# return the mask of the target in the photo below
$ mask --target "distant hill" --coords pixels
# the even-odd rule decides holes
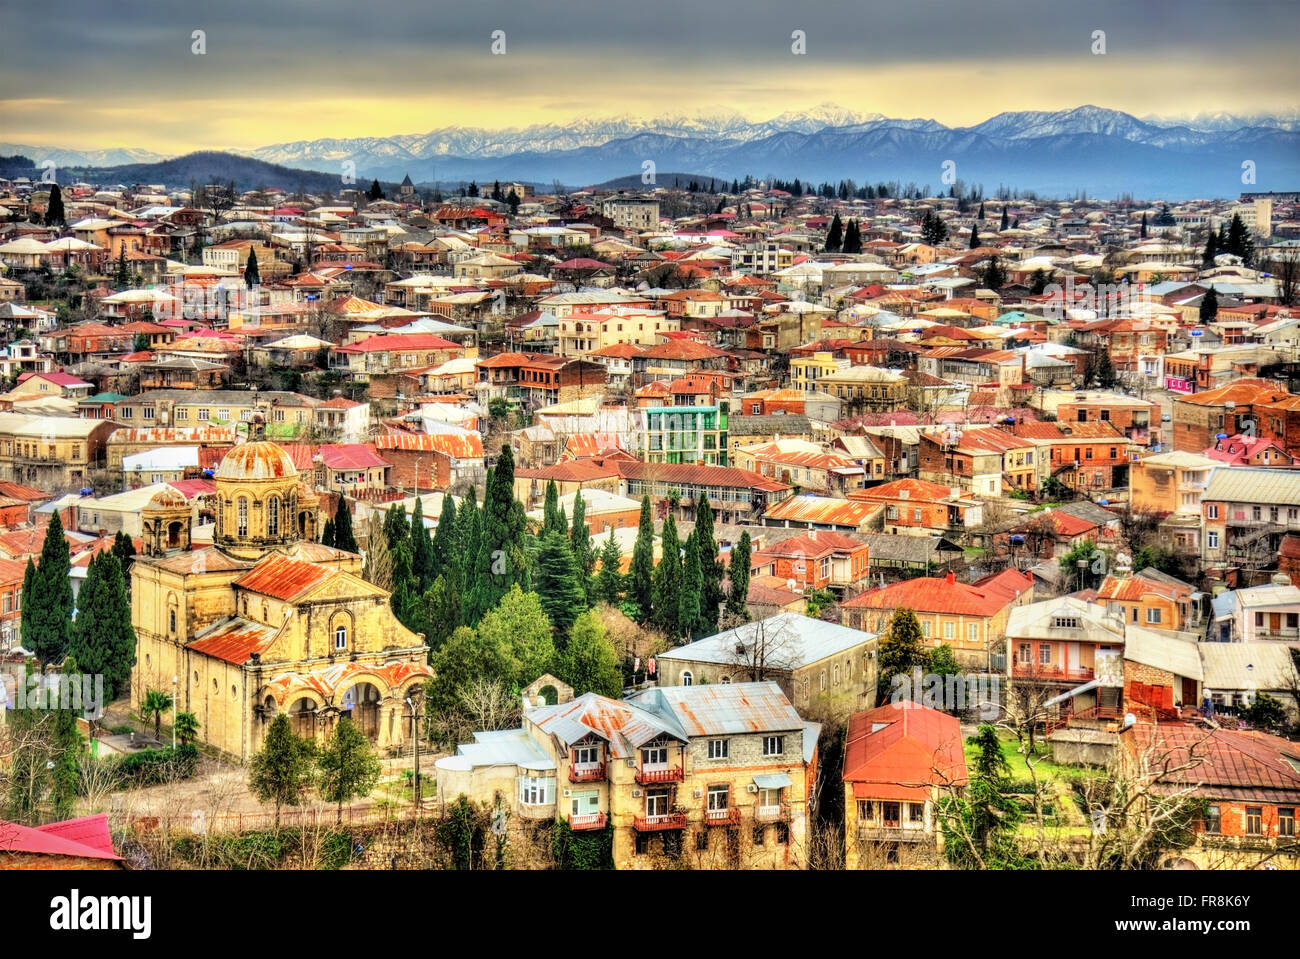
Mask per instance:
[[[102,185],[115,184],[160,183],[172,188],[186,188],[190,184],[234,180],[238,190],[277,188],[289,191],[301,190],[319,194],[328,190],[335,193],[353,186],[363,189],[369,186],[371,180],[358,177],[355,184],[344,184],[341,170],[338,174],[291,168],[229,153],[214,151],[202,151],[159,162],[137,163],[107,167],[73,166],[60,168],[58,176],[61,184],[81,180]],[[380,181],[389,196],[396,191],[396,184]]]
[[[651,191],[657,187],[673,188],[675,184],[683,190],[693,180],[706,189],[711,181],[715,183],[717,191],[724,192],[730,188],[731,181],[706,174],[681,172],[656,173],[654,184],[645,184],[640,173],[613,179],[583,187],[588,190],[629,190],[641,192]]]

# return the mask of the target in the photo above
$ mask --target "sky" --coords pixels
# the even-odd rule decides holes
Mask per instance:
[[[1085,5],[1049,0],[914,1],[883,4],[870,0],[555,0],[545,3],[510,0],[226,0],[213,6],[146,0],[47,0],[32,19],[0,36],[0,142],[81,149],[138,148],[173,155],[200,149],[247,149],[288,141],[417,133],[448,126],[500,128],[614,116],[703,115],[727,110],[757,121],[827,101],[855,111],[930,118],[952,126],[974,124],[1005,110],[1060,110],[1088,103],[1141,115],[1184,116],[1205,112],[1300,114],[1300,68],[1294,0],[1098,0]],[[505,54],[492,54],[493,31],[504,31]],[[804,31],[806,53],[791,52],[795,30]],[[1093,53],[1097,30],[1104,31],[1105,54]],[[202,30],[205,53],[195,54],[195,30]]]

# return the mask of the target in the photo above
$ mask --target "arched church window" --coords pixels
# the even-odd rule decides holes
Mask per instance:
[[[248,537],[248,498],[240,496],[237,501],[237,535],[240,537]]]
[[[267,500],[267,535],[270,537],[278,537],[279,533],[280,513],[280,498],[273,496]]]

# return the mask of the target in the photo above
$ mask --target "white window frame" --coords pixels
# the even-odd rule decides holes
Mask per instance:
[[[725,738],[708,740],[707,753],[709,759],[725,759],[729,758],[729,740]]]
[[[778,756],[784,754],[784,736],[779,735],[775,736],[763,736],[763,756]]]

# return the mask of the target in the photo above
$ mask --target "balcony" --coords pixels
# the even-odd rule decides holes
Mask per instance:
[[[734,826],[740,824],[740,808],[735,806],[723,809],[705,809],[704,821],[707,826]]]
[[[1086,667],[1071,667],[1067,669],[1057,666],[1017,662],[1013,664],[1012,677],[1016,678],[1065,681],[1087,681],[1095,678],[1094,669]]]
[[[649,832],[680,829],[685,829],[687,822],[687,816],[685,812],[640,816],[634,817],[633,824],[635,830],[639,832]]]
[[[754,818],[756,822],[767,823],[788,821],[790,817],[790,809],[788,803],[781,803],[775,805],[754,807]]]
[[[643,785],[681,782],[684,778],[683,769],[681,765],[675,766],[643,766],[638,768],[635,777],[637,783]]]
[[[601,781],[605,780],[605,763],[585,763],[571,765],[569,772],[569,781],[575,783]]]
[[[556,810],[556,802],[538,804],[528,803],[520,803],[518,807],[519,818],[533,820],[550,820],[555,818]]]
[[[574,831],[580,831],[599,830],[605,828],[607,818],[604,812],[600,813],[571,815],[568,820],[570,829]]]
[[[857,834],[859,840],[883,842],[923,842],[929,840],[929,835],[919,824],[915,827],[904,827],[897,823],[891,823],[883,825],[859,824]]]

